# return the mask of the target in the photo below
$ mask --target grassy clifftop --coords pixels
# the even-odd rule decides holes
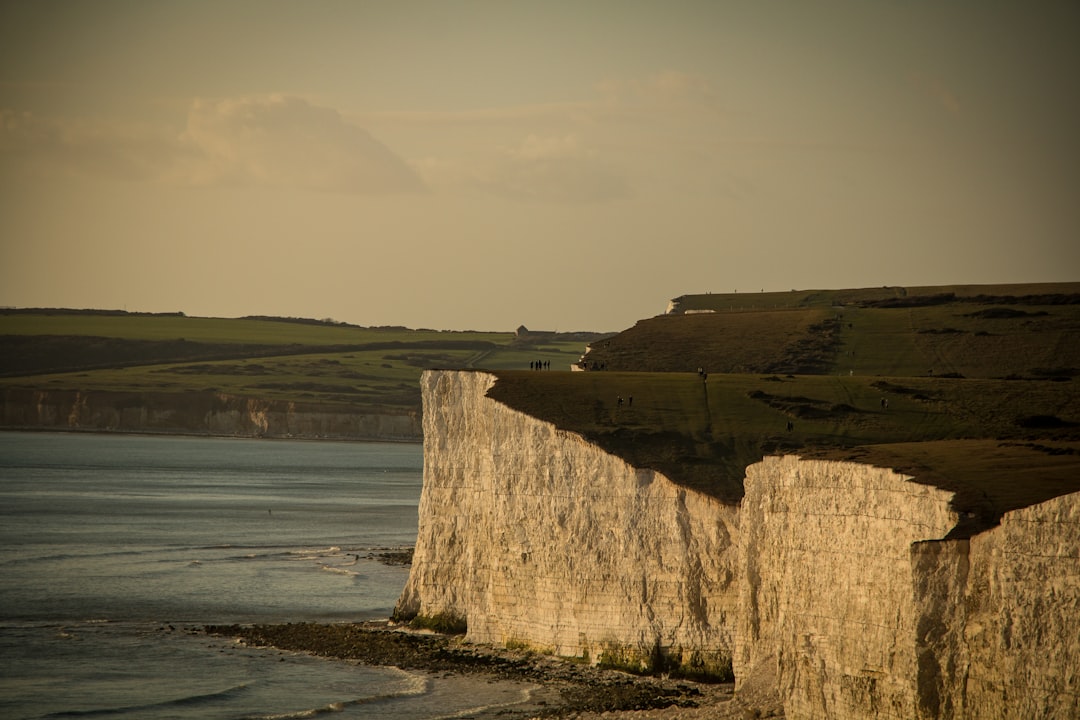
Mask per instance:
[[[371,412],[420,412],[419,376],[424,368],[484,366],[498,368],[529,367],[529,362],[544,361],[563,368],[578,358],[585,343],[605,336],[594,333],[528,333],[416,330],[399,327],[363,327],[327,321],[267,317],[233,319],[186,317],[177,313],[157,315],[99,311],[25,310],[0,312],[0,388],[138,393],[221,393],[262,399],[340,405]]]
[[[1003,513],[1080,487],[1080,283],[1067,285],[979,288],[960,298],[952,291],[911,293],[866,291],[804,293],[801,307],[747,307],[688,314],[678,313],[644,320],[619,335],[593,344],[584,364],[604,370],[567,374],[503,372],[489,396],[583,436],[636,465],[655,468],[681,483],[733,503],[741,497],[744,467],[767,454],[792,451],[807,456],[857,460],[903,470],[919,479],[957,492],[956,505],[966,519],[957,534],[992,526]],[[717,295],[682,298],[683,306],[715,301]]]

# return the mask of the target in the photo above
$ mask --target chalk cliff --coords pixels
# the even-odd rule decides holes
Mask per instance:
[[[870,464],[768,456],[747,468],[744,497],[737,508],[679,486],[654,471],[635,468],[572,434],[485,397],[496,378],[486,373],[430,371],[423,376],[425,464],[419,533],[411,576],[397,606],[398,617],[451,618],[467,622],[467,638],[476,642],[526,645],[564,655],[647,667],[659,659],[714,673],[732,665],[738,693],[767,686],[776,693],[790,718],[1080,718],[1080,498],[1077,492],[1005,514],[998,526],[967,539],[943,540],[959,521],[948,492]]]
[[[419,419],[413,414],[374,414],[354,411],[347,406],[269,400],[209,392],[182,393],[47,391],[8,389],[0,393],[0,426],[24,429],[80,430],[132,432],[190,433],[227,436],[416,441],[421,440]]]
[[[428,371],[421,380],[424,403],[424,484],[420,504],[420,526],[411,575],[397,606],[397,616],[451,617],[467,621],[467,638],[474,642],[523,644],[560,654],[641,667],[662,662],[682,665],[690,672],[727,673],[730,669],[736,601],[735,573],[737,509],[680,487],[654,471],[635,468],[572,434],[484,397],[496,378],[485,373]]]
[[[952,494],[920,484],[890,470],[855,464],[772,457],[748,468],[741,516],[740,555],[740,604],[735,661],[737,688],[761,673],[774,678],[788,716],[796,718],[1080,718],[1080,555],[1080,495],[1071,494],[1006,514],[998,526],[968,539],[941,540],[958,521],[949,506]]]

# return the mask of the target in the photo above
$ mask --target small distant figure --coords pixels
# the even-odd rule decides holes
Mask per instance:
[[[793,422],[789,420],[787,423],[786,428],[788,432],[792,432],[794,427],[794,426]]]
[[[631,395],[629,396],[628,397],[628,406],[632,407],[633,403],[633,396]]]
[[[617,397],[617,406],[621,407],[623,403],[623,399],[621,395]]]
[[[530,370],[534,370],[534,362],[532,361],[531,360],[529,366]]]

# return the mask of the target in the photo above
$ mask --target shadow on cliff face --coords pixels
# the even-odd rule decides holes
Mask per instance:
[[[768,455],[787,454],[874,464],[910,474],[917,481],[954,492],[953,506],[961,520],[953,536],[968,536],[996,525],[1004,513],[1080,489],[1080,418],[1059,408],[1080,406],[1080,390],[1068,382],[968,380],[949,378],[908,378],[902,383],[870,377],[711,375],[688,373],[627,373],[621,372],[537,373],[500,371],[488,397],[579,436],[636,467],[655,470],[678,484],[734,505],[741,501],[746,467]]]

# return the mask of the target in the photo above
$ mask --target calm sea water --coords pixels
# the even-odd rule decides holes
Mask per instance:
[[[368,555],[415,543],[423,456],[419,445],[64,434],[0,433],[0,718],[291,718],[334,712],[346,717],[385,718],[479,717],[526,700],[530,686],[466,678],[436,679],[425,675],[240,646],[190,631],[204,624],[305,621],[337,622],[388,617],[407,578],[408,568],[387,566]]]

